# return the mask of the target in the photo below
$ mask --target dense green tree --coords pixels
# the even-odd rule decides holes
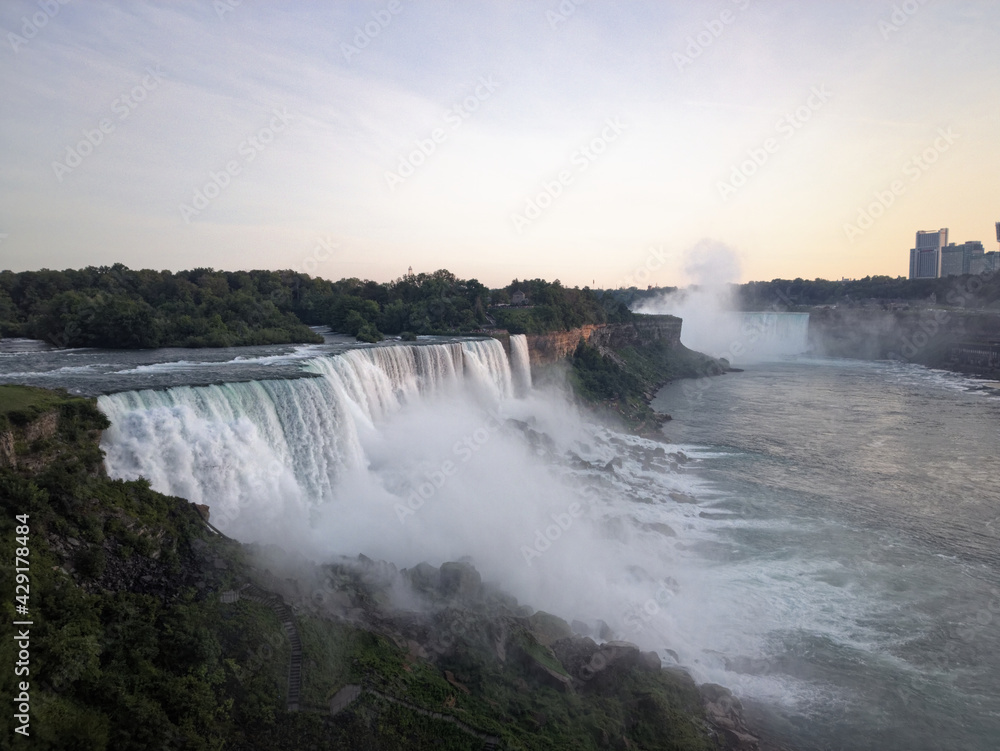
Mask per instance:
[[[447,270],[405,276],[384,284],[350,277],[333,282],[295,272],[262,270],[225,272],[203,267],[179,272],[131,269],[119,264],[64,271],[0,272],[0,336],[34,336],[61,346],[140,348],[162,346],[215,347],[321,341],[307,326],[328,325],[334,330],[376,342],[382,335],[468,333],[487,327],[506,327],[513,333],[569,329],[587,323],[623,321],[631,315],[626,301],[589,289],[566,288],[558,281],[516,280],[503,289],[492,291],[475,279],[462,280]],[[528,295],[526,305],[509,307],[514,291]]]

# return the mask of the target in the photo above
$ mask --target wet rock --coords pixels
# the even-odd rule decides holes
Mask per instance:
[[[543,611],[538,611],[528,619],[529,627],[532,634],[539,643],[548,647],[557,641],[573,636],[573,630],[567,622],[558,617]]]
[[[615,635],[613,631],[607,623],[602,620],[597,620],[597,627],[598,637],[603,640],[612,640]]]
[[[661,669],[662,665],[661,659],[657,653],[653,651],[647,652],[640,652],[638,662],[640,668],[653,672],[657,672]]]
[[[565,692],[573,692],[573,679],[568,673],[556,669],[551,665],[558,665],[564,667],[554,651],[545,647],[534,646],[533,650],[541,649],[549,655],[548,659],[544,659],[523,646],[515,643],[513,653],[517,659],[530,673],[533,680],[544,685]]]
[[[513,613],[517,612],[520,607],[516,597],[502,591],[494,584],[484,584],[484,593],[489,602],[490,607],[499,610],[504,610]]]
[[[672,491],[668,494],[675,502],[685,504],[697,504],[697,499],[690,495],[676,491]]]
[[[748,731],[743,715],[743,706],[730,690],[717,684],[703,684],[699,689],[704,703],[706,718],[719,732],[726,743],[725,748],[731,751],[758,751],[760,741]]]
[[[439,589],[444,596],[472,600],[480,599],[482,587],[482,582],[480,574],[471,564],[464,562],[445,562],[441,567],[439,573]]]
[[[662,523],[646,523],[643,528],[655,532],[667,537],[677,537],[677,533],[669,525]]]
[[[435,567],[425,562],[421,562],[411,569],[404,570],[404,574],[406,575],[414,589],[425,592],[437,590],[440,585],[440,579],[439,570]]]
[[[659,670],[661,666],[659,657],[654,653],[641,653],[638,646],[629,642],[617,641],[599,645],[587,637],[574,637],[562,640],[553,645],[553,650],[560,661],[572,675],[585,683],[595,681],[595,685],[609,685],[622,676],[619,671],[637,668],[647,670]],[[612,674],[605,680],[600,680],[609,670]]]
[[[553,652],[570,674],[581,678],[583,667],[589,663],[599,647],[595,641],[588,637],[574,637],[560,640],[552,645]]]
[[[573,691],[573,682],[570,676],[559,672],[537,661],[534,664],[536,676],[543,684],[564,692],[569,693]]]
[[[616,457],[604,464],[603,471],[609,472],[613,472],[617,468],[621,468],[623,464],[623,461],[621,457]]]

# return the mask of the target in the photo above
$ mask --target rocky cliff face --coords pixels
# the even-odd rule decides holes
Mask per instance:
[[[21,427],[12,427],[0,433],[0,467],[10,467],[14,468],[18,466],[18,457],[17,446],[20,442],[26,445],[37,441],[51,438],[56,435],[59,416],[57,412],[53,411],[44,414],[32,421]]]
[[[994,313],[947,309],[906,310],[890,311],[862,308],[836,308],[810,312],[809,335],[811,347],[820,354],[861,359],[893,359],[919,363],[932,367],[978,371],[974,368],[957,368],[955,361],[955,347],[963,343],[985,343],[1000,340],[1000,315]],[[982,375],[988,374],[988,368],[983,368]]]
[[[581,338],[597,348],[614,350],[662,341],[674,346],[679,345],[682,320],[674,316],[664,315],[636,315],[632,322],[627,323],[587,325],[567,331],[526,335],[532,366],[553,363],[573,354]]]

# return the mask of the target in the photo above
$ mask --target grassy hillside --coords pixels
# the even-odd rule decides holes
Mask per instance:
[[[729,364],[679,345],[674,346],[661,342],[603,352],[581,340],[571,359],[570,381],[576,394],[585,402],[601,407],[623,420],[626,425],[641,432],[655,431],[667,417],[656,414],[649,405],[649,401],[659,387],[670,381],[682,378],[696,378],[717,375],[728,371]]]

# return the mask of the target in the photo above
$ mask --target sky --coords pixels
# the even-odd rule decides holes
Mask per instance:
[[[357,277],[383,281],[439,268],[498,287],[516,278],[558,279],[570,286],[684,285],[700,247],[728,248],[719,276],[733,281],[906,275],[915,231],[948,227],[951,241],[979,240],[995,250],[994,222],[1000,220],[1000,4],[990,0],[824,0],[728,0],[637,2],[483,0],[463,3],[401,0],[326,3],[213,0],[126,3],[77,0],[3,0],[0,17],[0,269],[75,268],[123,263],[132,268],[294,269],[329,279]]]

